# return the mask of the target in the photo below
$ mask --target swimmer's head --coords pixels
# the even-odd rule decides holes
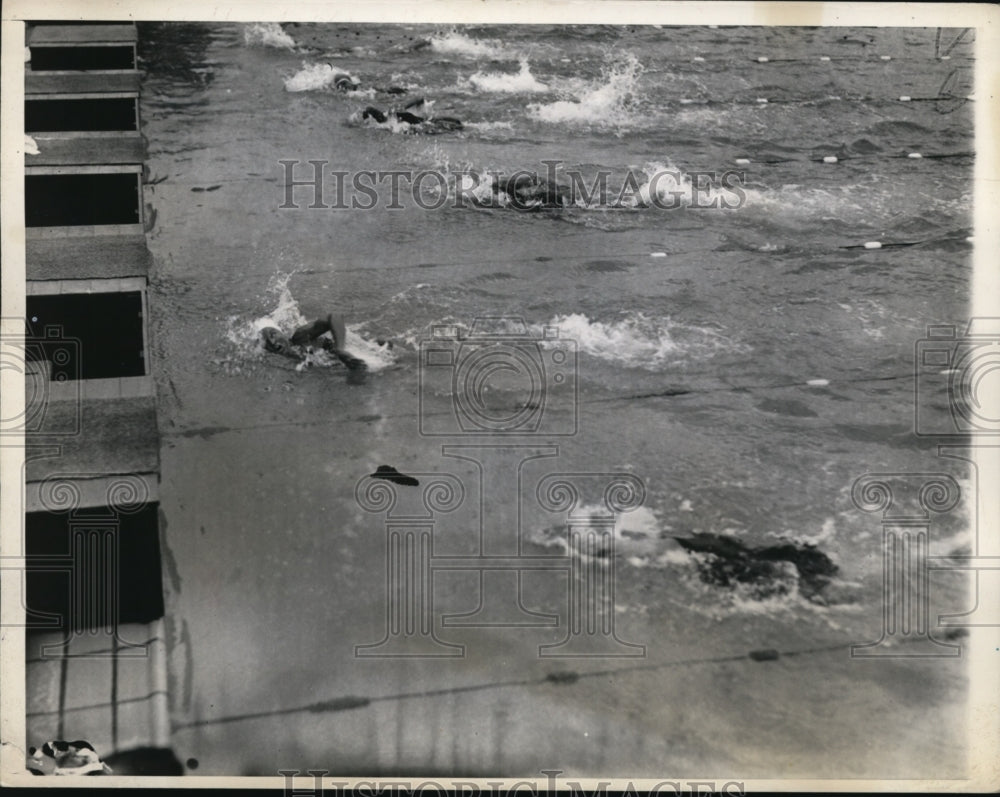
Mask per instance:
[[[338,90],[345,91],[350,91],[357,90],[360,85],[360,81],[346,73],[339,73],[334,80],[334,85]]]

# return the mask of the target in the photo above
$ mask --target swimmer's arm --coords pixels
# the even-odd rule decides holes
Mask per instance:
[[[343,320],[339,317],[330,314],[327,318],[327,322],[333,336],[336,349],[339,351],[344,349],[346,342],[346,328]]]

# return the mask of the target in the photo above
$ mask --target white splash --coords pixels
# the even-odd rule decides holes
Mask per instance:
[[[513,124],[508,121],[482,121],[478,122],[464,122],[465,127],[485,132],[496,130],[513,130]]]
[[[651,556],[662,546],[659,540],[660,524],[653,512],[646,507],[639,507],[632,511],[615,514],[613,531],[615,551],[632,560],[630,563],[640,566],[646,566]],[[567,528],[563,523],[529,532],[528,536],[530,540],[545,547],[554,547],[569,552],[569,542]],[[596,520],[602,520],[608,517],[608,511],[604,504],[583,504],[572,512],[572,517],[577,518],[592,518]],[[606,550],[602,555],[608,555]]]
[[[493,72],[486,73],[479,71],[468,78],[468,83],[480,91],[492,93],[545,93],[549,91],[549,87],[540,81],[531,73],[530,66],[527,60],[520,60],[520,71],[513,74],[509,73]]]
[[[719,329],[680,323],[668,317],[653,318],[635,311],[615,321],[595,321],[580,313],[554,316],[548,324],[558,328],[560,338],[574,340],[579,352],[596,358],[613,361],[619,365],[656,370],[667,364],[686,359],[705,359],[721,352],[743,351],[747,347],[728,337]]]
[[[433,52],[450,55],[458,55],[469,58],[487,58],[500,59],[509,57],[506,47],[497,41],[476,39],[454,30],[435,35],[430,38],[430,46]]]
[[[643,70],[642,65],[634,55],[627,53],[625,58],[604,70],[602,76],[595,81],[572,89],[573,98],[560,100],[547,104],[534,103],[527,106],[529,116],[543,122],[556,124],[579,123],[593,125],[615,126],[635,120],[634,110],[637,103],[639,78]]]
[[[311,64],[304,62],[301,69],[292,76],[285,79],[284,84],[285,90],[291,92],[300,92],[324,89],[335,84],[339,78],[346,78],[355,85],[359,82],[357,78],[344,70],[338,69],[327,63],[315,63]]]
[[[284,31],[278,23],[272,22],[256,22],[244,26],[244,43],[248,46],[261,46],[292,50],[296,47],[296,43],[292,37]]]

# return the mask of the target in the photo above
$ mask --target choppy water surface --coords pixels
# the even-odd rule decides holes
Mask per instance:
[[[476,316],[520,316],[536,338],[553,329],[575,345],[578,435],[558,439],[559,460],[539,460],[526,479],[554,470],[628,472],[644,480],[646,504],[616,526],[617,634],[647,647],[646,664],[742,655],[753,649],[799,650],[877,640],[881,626],[881,558],[879,518],[859,512],[849,500],[852,480],[868,471],[962,471],[912,434],[914,345],[929,324],[963,322],[971,265],[972,41],[958,30],[493,26],[449,29],[429,25],[142,25],[144,131],[150,142],[150,201],[157,214],[151,242],[157,265],[150,296],[164,444],[162,502],[171,575],[172,696],[179,756],[198,755],[202,774],[272,774],[281,766],[370,773],[534,774],[548,766],[577,774],[661,775],[705,771],[752,775],[942,776],[961,773],[961,666],[956,660],[851,662],[845,649],[765,663],[746,661],[649,670],[579,681],[382,701],[349,711],[297,712],[213,725],[220,716],[271,712],[347,696],[386,696],[621,666],[613,660],[539,660],[536,646],[562,638],[561,629],[448,629],[441,637],[467,644],[467,658],[440,662],[354,659],[354,645],[379,640],[382,630],[385,544],[382,521],[357,507],[353,486],[380,463],[411,472],[449,471],[466,478],[474,505],[475,472],[440,453],[442,441],[418,434],[418,345],[435,324],[469,330]],[[546,159],[588,180],[607,172],[615,194],[630,180],[635,187],[617,209],[583,201],[559,211],[455,206],[456,173],[544,171]],[[399,209],[309,209],[310,189],[294,189],[300,210],[284,209],[286,172],[280,160],[300,161],[293,177],[305,180],[315,159],[331,170],[438,170],[450,178],[419,195],[426,205],[446,191],[444,207],[426,211],[405,191]],[[802,572],[784,565],[766,585],[706,579],[706,560],[673,539],[694,534],[724,535],[752,548],[813,545],[836,566],[836,574],[820,592],[801,588]],[[369,363],[367,379],[351,381],[333,357],[302,367],[262,351],[258,331],[269,324],[286,330],[331,311],[347,318],[349,351]],[[464,129],[425,136],[351,121],[365,106],[399,107],[419,96],[433,101],[430,114],[463,119]],[[693,174],[743,172],[739,207],[711,207],[692,190]],[[521,543],[534,555],[560,550],[562,526],[525,510]],[[525,576],[525,604],[558,613],[565,599],[565,575]],[[476,586],[454,573],[435,578],[441,611],[471,610]],[[435,551],[467,553],[474,516],[463,515],[436,530]],[[934,526],[932,549],[945,554],[968,544],[959,512]],[[959,581],[940,576],[941,610],[967,609]],[[487,506],[494,523],[517,523],[515,500]],[[642,207],[656,190],[676,192],[678,208]],[[552,411],[572,412],[569,393],[552,384]],[[448,407],[444,382],[424,394],[429,407]],[[336,90],[341,71],[359,80],[357,91]],[[855,249],[867,241],[910,245]]]

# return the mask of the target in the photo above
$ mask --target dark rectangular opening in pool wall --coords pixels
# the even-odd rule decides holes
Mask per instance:
[[[129,171],[128,173],[48,175],[27,175],[25,179],[25,223],[27,227],[126,224],[140,223],[138,175]]]
[[[137,508],[108,506],[56,512],[42,511],[25,513],[26,577],[26,602],[29,613],[29,626],[41,630],[43,621],[39,614],[59,617],[45,630],[60,631],[114,627],[117,623],[148,623],[164,615],[158,524],[158,503],[147,503]]]
[[[27,333],[33,344],[28,350],[28,360],[44,360],[53,363],[53,373],[64,379],[94,379],[144,376],[146,372],[144,353],[144,322],[142,312],[142,297],[139,291],[115,293],[67,294],[26,296]],[[46,334],[54,329],[58,331],[57,337]]]
[[[107,99],[28,99],[25,103],[25,129],[26,133],[43,132],[88,131],[133,131],[137,129],[136,98],[111,98]]]
[[[31,48],[31,56],[30,67],[33,72],[62,70],[73,71],[98,70],[129,70],[135,68],[134,48],[130,45],[109,45],[87,46],[72,47],[46,46],[36,46]]]

